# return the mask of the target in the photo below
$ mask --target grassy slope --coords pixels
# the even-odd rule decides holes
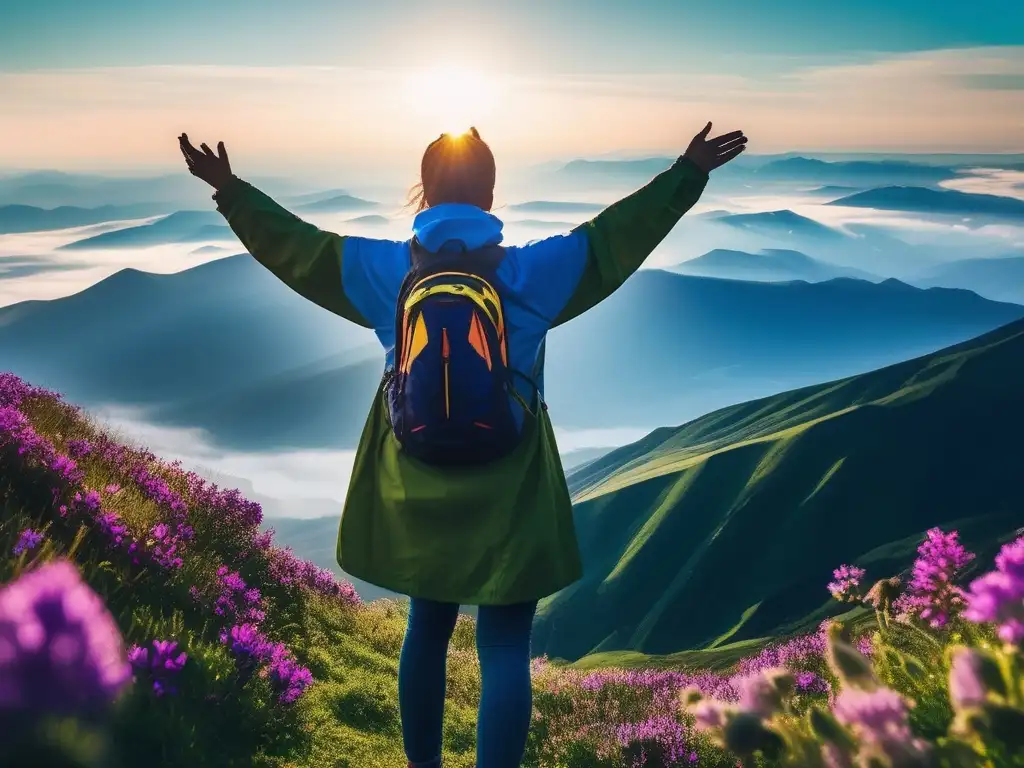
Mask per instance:
[[[542,604],[535,634],[535,650],[571,660],[592,652],[629,650],[657,654],[720,646],[792,631],[822,619],[830,608],[822,585],[838,563],[855,561],[880,578],[908,566],[922,531],[936,524],[959,528],[966,542],[985,554],[997,537],[1024,523],[1024,512],[1019,503],[1020,436],[1024,428],[1024,323],[1017,322],[967,343],[874,372],[720,410],[677,429],[663,429],[588,466],[570,478],[587,577]]]
[[[218,528],[217,510],[190,503],[189,520],[196,526],[197,538],[187,550],[184,568],[178,573],[137,568],[113,556],[93,523],[55,515],[46,471],[22,467],[15,451],[0,450],[0,584],[31,563],[8,556],[23,528],[46,529],[47,543],[33,557],[72,556],[87,580],[106,600],[128,642],[144,644],[153,638],[176,639],[189,655],[178,697],[155,699],[139,684],[121,702],[117,722],[127,765],[305,766],[363,767],[404,765],[397,700],[397,660],[406,621],[401,607],[386,601],[355,608],[299,588],[284,588],[270,576],[266,560],[240,549],[239,542]],[[267,690],[255,681],[218,704],[207,697],[231,692],[235,666],[218,639],[222,621],[189,596],[189,586],[208,582],[222,561],[241,572],[249,585],[259,587],[271,605],[264,628],[273,639],[284,641],[318,681],[291,710],[268,706]],[[463,618],[456,629],[450,661],[445,751],[450,766],[467,766],[473,763],[475,714],[479,691],[472,622]],[[116,495],[104,498],[104,509],[117,511],[135,535],[142,538],[162,513],[128,478],[100,460],[87,457],[80,462],[88,487],[101,489],[114,482],[124,486]],[[20,408],[62,454],[69,439],[96,438],[96,431],[79,412],[48,397],[34,397]],[[180,485],[172,468],[152,463],[150,469]]]

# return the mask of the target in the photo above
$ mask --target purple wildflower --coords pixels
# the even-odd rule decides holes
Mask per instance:
[[[963,709],[983,704],[987,697],[987,688],[982,678],[982,667],[983,659],[978,652],[967,648],[960,648],[953,655],[951,663],[949,678],[949,695],[952,705],[957,709]]]
[[[122,487],[118,484],[114,483],[106,485],[103,491],[108,495],[115,495],[119,493]]]
[[[638,723],[624,723],[617,726],[615,732],[617,740],[622,747],[639,746],[639,754],[632,764],[635,766],[671,764],[681,760],[686,753],[686,735],[682,725],[677,718],[665,715],[656,715]],[[656,753],[658,758],[648,761]]]
[[[918,557],[913,566],[912,578],[906,594],[896,601],[897,609],[911,615],[916,615],[925,620],[934,628],[944,627],[952,616],[958,613],[964,604],[963,591],[952,583],[959,571],[974,559],[974,554],[969,552],[960,544],[958,532],[945,533],[938,528],[928,530],[925,541],[918,548]]]
[[[34,549],[41,543],[44,537],[43,533],[30,528],[27,528],[22,531],[16,544],[13,549],[13,554],[17,556]]]
[[[836,600],[843,602],[854,602],[860,599],[859,587],[866,572],[863,568],[844,564],[833,571],[834,580],[828,584],[828,590]]]
[[[101,496],[96,490],[86,490],[85,493],[80,492],[76,492],[73,498],[77,511],[81,511],[94,516],[100,510],[101,504]]]
[[[964,618],[977,623],[993,623],[998,625],[997,634],[1004,642],[1012,644],[1024,644],[1024,536],[1002,547],[996,558],[996,570],[987,573],[972,582],[966,597],[967,607],[964,613]]]
[[[51,461],[50,468],[59,475],[66,484],[74,485],[84,480],[84,472],[78,466],[76,461],[68,456],[60,455],[56,455]]]
[[[726,703],[712,699],[703,699],[690,708],[690,712],[694,715],[696,726],[701,730],[714,730],[723,727],[726,721],[726,715],[730,708]]]
[[[276,647],[252,624],[235,625],[229,630],[222,632],[220,638],[221,642],[226,645],[235,657],[237,666],[242,675],[243,679],[247,679],[261,663],[271,660],[275,653]]]
[[[83,439],[81,440],[72,440],[68,441],[67,446],[68,455],[75,459],[80,459],[90,454],[93,449],[92,444],[87,440]]]
[[[310,670],[302,666],[290,655],[278,654],[278,657],[273,659],[268,667],[268,674],[271,686],[282,704],[291,704],[299,698],[307,687],[313,683],[313,678]]]
[[[187,661],[187,653],[178,651],[176,640],[153,640],[151,648],[136,645],[129,649],[128,657],[136,673],[136,679],[142,678],[149,681],[156,696],[168,694],[173,695],[177,693],[176,679]]]
[[[929,748],[925,742],[914,737],[910,728],[907,702],[896,692],[888,688],[882,687],[869,691],[853,688],[843,689],[836,698],[833,709],[836,719],[851,728],[861,741],[863,751],[880,753],[896,764],[909,765],[920,764],[915,760],[925,754]]]
[[[756,715],[761,718],[769,718],[782,707],[781,694],[772,679],[772,675],[786,672],[781,670],[767,670],[761,673],[747,676],[740,678],[737,684],[739,691],[739,707],[743,710]]]
[[[852,688],[846,688],[839,693],[835,701],[834,712],[838,720],[854,729],[866,741],[906,740],[911,738],[906,701],[896,692],[888,688],[881,687],[871,691]]]
[[[219,566],[217,573],[220,584],[220,592],[214,601],[214,612],[229,619],[236,619],[244,623],[251,623],[256,624],[264,620],[265,614],[262,608],[262,598],[259,589],[249,587],[239,573],[231,571],[225,566]]]
[[[29,572],[0,591],[0,708],[65,715],[88,714],[111,702],[130,679],[131,673],[118,627],[99,596],[82,580],[78,570],[66,561],[54,561]]]
[[[795,674],[794,681],[795,687],[798,692],[805,693],[829,693],[830,689],[830,683],[814,672],[810,671],[800,671]]]
[[[754,656],[743,659],[738,663],[738,671],[742,674],[749,674],[777,667],[792,668],[795,662],[822,658],[826,648],[826,621],[821,625],[816,633],[799,636],[785,642],[770,645]]]

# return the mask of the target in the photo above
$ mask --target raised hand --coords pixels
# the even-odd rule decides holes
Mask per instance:
[[[747,138],[742,131],[735,131],[707,140],[713,123],[708,122],[704,129],[693,138],[684,155],[707,174],[730,161],[743,152],[747,142]]]
[[[217,190],[221,189],[233,176],[225,146],[223,142],[218,142],[216,155],[204,142],[200,144],[201,149],[196,149],[190,142],[187,135],[183,133],[179,138],[179,146],[184,157],[190,173],[206,182]]]

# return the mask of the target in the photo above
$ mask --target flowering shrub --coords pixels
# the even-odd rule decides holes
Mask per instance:
[[[89,426],[83,415],[51,393],[30,386],[8,374],[0,374],[0,502],[17,503],[32,514],[16,514],[21,525],[7,548],[11,561],[0,560],[0,575],[9,581],[0,613],[0,704],[20,719],[37,710],[51,716],[93,717],[108,712],[112,731],[170,716],[162,700],[181,699],[208,730],[205,743],[176,738],[170,747],[185,764],[200,757],[226,766],[210,749],[230,733],[237,742],[222,748],[270,754],[296,741],[290,711],[316,681],[290,644],[298,638],[294,615],[310,599],[344,612],[360,604],[353,588],[329,572],[274,546],[272,533],[260,531],[260,506],[157,459],[151,453],[118,443]],[[97,582],[97,592],[87,587],[70,564],[48,564],[57,555],[73,556]],[[127,739],[129,765],[150,762],[144,738]],[[97,705],[128,688],[132,689],[115,710]],[[232,658],[237,662],[232,676],[223,673]],[[125,651],[122,632],[134,643]]]

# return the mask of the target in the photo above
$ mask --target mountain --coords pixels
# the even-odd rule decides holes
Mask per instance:
[[[122,248],[141,247],[174,243],[199,242],[218,239],[235,239],[235,235],[225,223],[223,217],[218,212],[196,211],[179,211],[148,224],[109,231],[64,245],[60,249],[73,250]]]
[[[289,196],[282,198],[281,202],[287,206],[292,206],[321,201],[330,198],[348,195],[348,191],[344,189],[331,189],[321,191]]]
[[[846,235],[839,231],[789,210],[774,211],[745,214],[733,214],[714,217],[714,221],[732,227],[760,234],[794,236],[819,240],[840,241],[846,239]]]
[[[740,280],[769,281],[773,282],[799,280],[818,282],[839,277],[850,277],[878,282],[882,278],[863,271],[831,264],[813,258],[797,251],[781,249],[766,249],[757,254],[727,249],[716,249],[696,258],[683,262],[671,268],[675,273]]]
[[[0,204],[12,204],[46,208],[68,207],[91,208],[98,205],[131,206],[143,200],[176,205],[189,201],[198,204],[205,197],[208,201],[208,195],[202,185],[188,174],[178,174],[155,177],[127,177],[121,178],[47,171],[41,171],[0,178]]]
[[[171,275],[154,275],[127,269],[72,297],[0,308],[0,358],[9,369],[66,393],[86,405],[120,404],[141,407],[147,420],[170,426],[203,427],[217,444],[243,451],[288,447],[348,449],[355,445],[384,364],[374,334],[349,324],[293,293],[250,257],[237,255]],[[719,407],[832,378],[860,373],[958,342],[1023,316],[1024,307],[988,301],[966,291],[916,288],[891,280],[877,284],[845,278],[818,283],[755,283],[642,270],[597,308],[549,334],[544,385],[554,423],[564,429],[639,428],[682,422]]]
[[[894,160],[827,161],[802,157],[792,157],[767,163],[754,172],[755,178],[776,181],[810,181],[834,185],[897,184],[901,183],[934,184],[955,177],[956,170],[949,167]]]
[[[34,171],[0,178],[0,205],[12,204],[52,208],[67,206],[90,208],[107,205],[116,206],[133,206],[145,201],[163,206],[161,212],[194,208],[209,204],[210,197],[209,188],[183,170],[182,172],[158,176],[107,176],[88,174],[75,174],[52,171]],[[254,177],[248,180],[274,197],[287,196],[295,191],[292,184],[281,179]]]
[[[606,208],[607,204],[600,204],[580,202],[532,201],[516,204],[510,204],[507,208],[518,213],[539,214],[597,214]]]
[[[592,652],[628,650],[660,654],[810,629],[836,609],[821,586],[840,563],[856,563],[878,578],[906,569],[925,530],[933,526],[958,527],[968,548],[985,547],[1024,524],[1019,488],[1020,438],[1024,425],[1024,322],[1017,321],[963,344],[862,375],[794,391],[720,410],[677,428],[664,428],[585,467],[570,477],[585,573],[582,580],[541,603],[533,637],[534,652],[572,660]]]
[[[923,273],[911,281],[915,284],[924,287],[939,286],[949,288],[964,288],[990,299],[1024,304],[1024,255],[992,258],[980,258],[966,259],[945,263]]]
[[[1024,200],[1002,196],[962,192],[954,190],[937,190],[906,186],[889,186],[856,193],[825,204],[829,205],[929,213],[1024,218]]]
[[[567,232],[579,225],[571,222],[533,219],[523,219],[519,220],[509,221],[505,223],[506,228],[511,229],[517,227],[548,230],[555,232]]]
[[[125,269],[79,293],[51,301],[29,301],[0,309],[0,355],[5,367],[49,386],[61,386],[69,396],[92,405],[111,403],[145,406],[222,392],[233,393],[264,378],[376,342],[372,333],[344,322],[284,287],[271,273],[245,254],[212,261],[175,274],[159,275]]]
[[[546,394],[555,423],[566,428],[640,427],[682,422],[720,407],[824,380],[861,373],[957,343],[1024,316],[1024,306],[991,302],[967,291],[940,289],[921,290],[892,279],[877,283],[843,278],[817,283],[763,283],[679,275],[643,269],[596,309],[550,333],[546,358]]]
[[[391,220],[385,216],[374,214],[370,214],[352,218],[347,220],[346,223],[369,225],[386,225],[391,223]]]
[[[825,185],[808,190],[808,193],[819,196],[825,196],[838,197],[858,192],[863,190],[856,187],[836,185]]]
[[[657,157],[652,158],[629,160],[593,160],[579,159],[568,162],[557,171],[556,176],[573,181],[618,180],[631,180],[638,177],[652,178],[672,165],[676,158]]]
[[[378,203],[345,194],[341,194],[322,199],[315,199],[309,202],[294,205],[293,210],[297,213],[331,213],[357,211],[370,209],[378,207]]]
[[[157,204],[139,204],[127,206],[103,206],[96,208],[82,208],[69,206],[47,209],[25,205],[10,205],[0,206],[0,234],[21,233],[39,231],[50,231],[99,223],[143,218],[168,212],[164,206]]]

